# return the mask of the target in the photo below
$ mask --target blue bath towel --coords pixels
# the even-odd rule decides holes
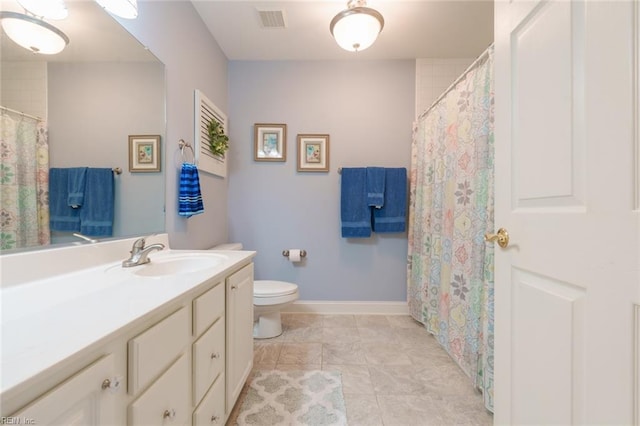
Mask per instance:
[[[385,168],[385,197],[384,206],[380,209],[374,209],[373,216],[373,228],[374,232],[383,233],[395,233],[404,232],[406,228],[407,190],[407,172],[406,168]]]
[[[51,168],[49,171],[49,197],[50,219],[50,229],[53,231],[59,231],[76,232],[80,231],[80,221],[79,210],[73,208],[68,205],[68,192],[69,168]]]
[[[83,205],[84,200],[85,182],[87,167],[75,167],[69,169],[68,182],[68,205],[73,208],[77,208]]]
[[[343,238],[363,238],[371,236],[371,210],[367,204],[366,187],[366,168],[343,168],[341,176],[341,233]]]
[[[182,166],[180,175],[179,196],[179,215],[189,218],[194,215],[199,214],[204,212],[204,209],[199,180],[199,176],[197,168],[194,164],[184,162]]]
[[[80,232],[88,236],[100,236],[104,237],[112,236],[113,232],[114,206],[114,200],[115,192],[113,172],[111,168],[89,168],[86,173],[84,202],[80,209]]]
[[[381,208],[384,204],[385,174],[385,169],[381,167],[366,167],[366,181],[367,203],[370,206],[377,208]]]

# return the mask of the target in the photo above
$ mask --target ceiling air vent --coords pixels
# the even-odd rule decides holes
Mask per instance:
[[[275,29],[282,29],[286,27],[285,19],[285,15],[283,10],[264,10],[258,9],[260,19],[262,28]]]

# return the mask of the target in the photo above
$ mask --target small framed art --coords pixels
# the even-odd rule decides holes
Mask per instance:
[[[129,172],[160,172],[160,135],[129,135]]]
[[[278,161],[282,162],[286,161],[286,132],[287,128],[286,124],[274,124],[256,123],[254,126],[254,161]]]
[[[298,150],[297,163],[297,171],[304,172],[329,172],[329,135],[325,134],[299,134],[297,137]]]

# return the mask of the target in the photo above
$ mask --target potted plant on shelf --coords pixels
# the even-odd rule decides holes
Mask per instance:
[[[208,124],[207,129],[209,140],[210,147],[212,154],[219,156],[224,157],[225,154],[229,147],[229,140],[228,136],[224,134],[224,129],[220,123],[214,119],[211,119]]]

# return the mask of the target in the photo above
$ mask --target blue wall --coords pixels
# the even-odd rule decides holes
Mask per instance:
[[[229,240],[243,243],[245,248],[259,251],[256,260],[256,279],[275,279],[296,282],[299,286],[301,300],[360,301],[406,301],[406,272],[407,234],[376,234],[370,239],[343,239],[340,235],[340,176],[337,168],[373,165],[392,167],[409,167],[412,122],[414,117],[415,60],[379,61],[353,61],[257,62],[245,61],[229,61],[230,166],[229,171]],[[330,134],[330,173],[302,173],[296,171],[296,136],[300,133]],[[255,162],[253,151],[253,123],[284,123],[288,125],[287,162]],[[303,248],[309,252],[305,263],[292,265],[280,253],[287,248]]]
[[[179,139],[194,142],[194,90],[199,89],[223,111],[228,111],[227,69],[228,61],[190,1],[138,1],[139,15],[135,20],[118,19],[141,43],[148,47],[166,65],[167,103],[166,107],[167,121],[166,137],[163,142],[165,159],[166,192],[157,196],[166,196],[166,231],[169,235],[171,247],[199,249],[208,248],[227,240],[227,180],[201,172],[200,179],[205,207],[205,213],[186,219],[177,215],[177,196],[179,169],[181,159],[178,144]]]

